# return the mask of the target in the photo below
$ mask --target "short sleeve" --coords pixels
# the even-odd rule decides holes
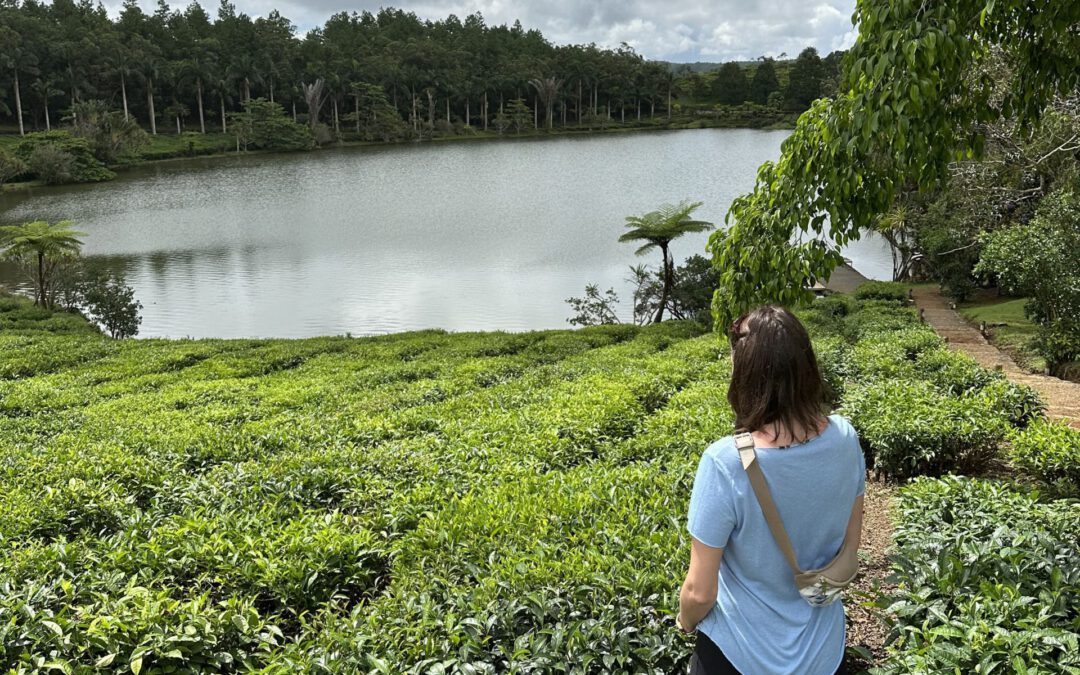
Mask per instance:
[[[735,525],[736,519],[732,499],[730,482],[720,470],[713,458],[706,452],[700,460],[691,495],[687,525],[689,533],[699,541],[713,548],[724,548]]]

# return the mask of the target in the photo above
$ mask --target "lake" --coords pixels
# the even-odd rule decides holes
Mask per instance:
[[[427,328],[455,330],[522,330],[568,327],[568,297],[581,295],[588,282],[619,291],[625,321],[631,317],[630,265],[659,262],[659,254],[636,258],[636,245],[618,243],[625,217],[685,199],[705,202],[695,216],[721,225],[732,199],[752,187],[758,165],[777,156],[787,131],[705,129],[699,130],[349,148],[285,155],[259,154],[158,163],[129,170],[110,183],[37,189],[0,195],[0,222],[71,219],[86,234],[84,251],[94,263],[122,272],[144,306],[140,337],[300,337],[349,333],[361,335]],[[867,239],[846,251],[857,269],[871,278],[888,278],[892,265],[885,243]],[[678,261],[704,252],[707,233],[678,239],[671,248]],[[0,284],[23,282],[9,267],[0,271]]]

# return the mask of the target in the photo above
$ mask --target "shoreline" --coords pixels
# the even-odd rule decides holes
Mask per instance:
[[[692,121],[651,125],[621,126],[599,129],[565,128],[549,130],[533,130],[523,133],[496,133],[481,131],[470,134],[456,134],[431,138],[383,142],[354,140],[333,142],[306,150],[254,150],[214,152],[199,154],[140,159],[129,163],[108,166],[110,170],[119,173],[132,169],[164,163],[202,159],[216,159],[243,156],[304,154],[346,148],[373,147],[384,147],[441,143],[476,142],[523,139],[537,139],[629,133],[713,129],[744,129],[762,131],[789,130],[795,128],[793,124],[780,121],[759,125],[717,123],[717,120],[704,118]],[[29,181],[10,182],[0,185],[0,194],[46,187],[61,187],[75,185],[90,185],[94,183],[69,183],[49,185],[37,179]],[[176,137],[172,133],[158,136]]]

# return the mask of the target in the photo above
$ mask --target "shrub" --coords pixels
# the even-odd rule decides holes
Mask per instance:
[[[74,136],[66,131],[52,131],[27,134],[16,148],[16,156],[27,163],[31,173],[41,179],[51,183],[64,182],[95,182],[109,180],[115,177],[115,173],[111,171],[95,157],[89,142],[84,138]]]
[[[949,397],[927,382],[885,378],[879,381],[849,388],[845,395],[841,412],[849,417],[857,430],[868,458],[868,465],[884,476],[902,480],[924,474],[935,475],[979,465],[993,453],[1005,434],[1006,426],[1002,418],[977,400]]]
[[[858,311],[859,305],[851,296],[842,294],[836,294],[819,298],[813,303],[812,308],[818,312],[827,316],[842,318],[854,313]]]
[[[929,350],[939,350],[944,342],[932,330],[923,326],[917,326],[892,331],[871,333],[855,345],[852,356],[855,373],[862,380],[889,377],[902,377],[915,378],[919,376],[916,362]]]
[[[885,675],[913,673],[962,673],[1009,672],[1072,673],[1080,670],[1080,632],[1075,611],[1080,604],[1080,509],[1068,502],[1040,503],[1036,494],[1018,491],[997,483],[953,477],[938,480],[920,479],[901,490],[895,511],[898,517],[892,566],[899,587],[887,603],[896,641],[891,644],[886,662],[879,671]]]
[[[1080,320],[1060,319],[1046,326],[1040,326],[1035,338],[1034,345],[1036,350],[1051,366],[1051,370],[1057,375],[1065,376],[1071,365],[1080,362]]]
[[[851,345],[841,337],[837,336],[816,339],[814,343],[814,349],[822,376],[826,386],[826,397],[829,405],[837,405],[841,400],[846,389],[846,382],[853,378],[858,369],[853,358]]]
[[[860,285],[856,290],[854,296],[858,300],[879,300],[905,303],[908,298],[908,287],[901,283],[896,282],[874,281],[868,281]]]
[[[75,158],[70,154],[53,145],[41,145],[34,148],[28,157],[27,164],[28,169],[41,180],[50,185],[64,184],[74,182]]]
[[[24,161],[13,155],[3,148],[0,148],[0,188],[2,188],[3,184],[27,171],[27,167]]]
[[[134,298],[134,290],[126,284],[122,276],[97,273],[91,274],[80,284],[79,293],[91,318],[105,328],[113,338],[122,339],[136,336],[141,319],[139,312],[143,305]]]
[[[1001,377],[987,383],[971,395],[978,399],[989,409],[1001,415],[1015,428],[1023,428],[1042,416],[1046,406],[1037,392],[1029,386],[1015,383]]]
[[[1014,435],[1010,452],[1010,457],[1013,462],[1029,473],[1064,493],[1080,497],[1080,431],[1060,422],[1040,420],[1033,423],[1026,429]]]
[[[844,331],[850,338],[859,339],[877,333],[885,333],[921,325],[914,309],[910,308],[899,308],[895,302],[875,300],[860,301],[858,311],[844,318]]]
[[[916,375],[933,383],[941,390],[953,395],[976,392],[992,383],[1006,381],[1002,373],[983,368],[971,356],[942,346],[922,353],[916,358],[915,369]]]

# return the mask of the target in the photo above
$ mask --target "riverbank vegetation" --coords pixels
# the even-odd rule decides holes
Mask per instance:
[[[402,10],[335,14],[322,26],[298,37],[294,24],[277,12],[254,19],[224,2],[213,19],[198,3],[176,11],[163,2],[149,16],[134,2],[126,2],[117,19],[111,19],[103,7],[87,4],[26,2],[0,7],[0,40],[7,58],[0,63],[0,124],[13,134],[29,135],[68,154],[77,140],[42,134],[64,129],[81,138],[102,137],[100,115],[109,115],[111,129],[142,129],[149,136],[124,153],[110,153],[95,143],[95,155],[107,168],[117,163],[217,153],[245,148],[293,149],[318,144],[592,131],[613,129],[789,126],[813,99],[834,91],[840,53],[822,58],[810,47],[793,60],[718,64],[715,72],[704,74],[643,58],[626,45],[614,50],[588,45],[553,46],[540,32],[519,25],[487,26],[480,14],[428,22]],[[103,180],[107,170],[65,172],[48,166],[65,163],[63,156],[44,157],[11,176],[50,182]],[[250,116],[274,125],[268,142],[251,143]],[[310,128],[312,139],[304,139],[286,120]],[[100,112],[97,121],[77,109],[88,104]],[[0,148],[13,142],[0,136]]]
[[[24,224],[0,227],[0,259],[19,267],[34,288],[33,305],[48,315],[61,311],[90,319],[114,338],[132,337],[137,334],[142,306],[134,297],[134,290],[126,284],[122,276],[105,273],[87,266],[81,256],[83,232],[74,230],[70,221],[56,222],[37,221]]]
[[[0,475],[0,586],[0,666],[32,672],[89,664],[148,673],[168,669],[226,672],[243,667],[336,672],[673,672],[686,667],[691,645],[673,628],[678,576],[688,545],[682,522],[697,460],[705,446],[732,430],[725,396],[730,367],[726,345],[691,322],[515,334],[419,332],[364,339],[123,341],[50,332],[0,333],[0,454],[21,471]],[[1012,401],[1032,399],[1023,387],[1011,387],[952,352],[900,302],[835,297],[803,312],[839,405],[864,435],[872,466],[887,473],[972,469],[987,460],[990,449],[960,420],[974,416],[997,439],[1019,431],[1038,411],[1018,415]],[[942,437],[918,446],[897,446],[883,407],[861,405],[875,390],[899,384],[908,398],[930,397],[947,411],[903,420],[912,433]],[[1026,662],[1052,671],[1069,660],[1067,625],[1046,625],[1066,647],[1047,640]],[[928,518],[953,508],[953,499],[910,492]],[[1077,561],[1075,547],[1029,575],[1049,579]],[[1003,584],[995,567],[977,571],[966,597],[982,598],[994,586],[977,584],[984,571]],[[1014,614],[996,616],[968,630],[994,636]],[[1056,581],[1061,603],[1076,595],[1075,578]],[[950,532],[988,523],[953,519]],[[902,665],[908,651],[896,650],[888,662]]]

